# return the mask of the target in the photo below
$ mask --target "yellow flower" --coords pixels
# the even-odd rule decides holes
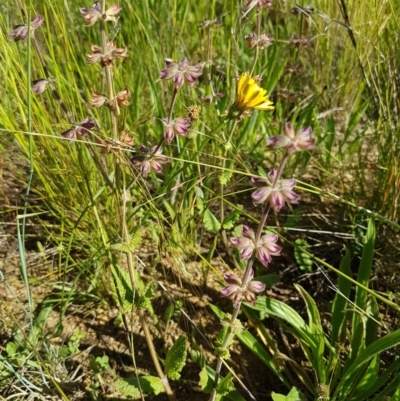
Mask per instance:
[[[248,109],[269,110],[273,110],[274,108],[273,104],[268,98],[266,90],[258,86],[255,80],[246,72],[241,75],[237,84],[236,105],[238,109],[242,112]]]

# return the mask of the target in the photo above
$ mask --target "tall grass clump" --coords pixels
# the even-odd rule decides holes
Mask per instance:
[[[8,308],[3,324],[10,332],[0,359],[0,388],[13,398],[18,390],[26,398],[43,398],[46,391],[65,400],[73,399],[69,388],[76,380],[82,392],[94,399],[165,394],[169,400],[182,399],[181,385],[211,400],[265,399],[256,392],[265,391],[274,399],[365,400],[399,396],[398,359],[390,354],[400,343],[400,332],[386,325],[380,314],[380,304],[398,311],[397,304],[373,288],[373,261],[382,226],[397,230],[397,98],[386,76],[397,77],[395,48],[389,45],[398,23],[393,3],[371,4],[366,8],[349,1],[329,2],[318,0],[312,5],[273,0],[170,1],[112,2],[102,0],[94,3],[17,1],[4,3],[0,21],[0,75],[3,97],[0,107],[1,146],[4,153],[11,144],[25,157],[26,184],[15,215],[19,266],[24,292],[18,295],[13,290],[9,276],[2,273],[2,282],[16,308]],[[65,334],[65,322],[75,309],[91,308],[91,304],[117,306],[115,325],[122,330],[134,375],[125,377],[102,350],[82,352],[85,335],[77,326],[60,347],[54,341]],[[270,289],[278,281],[271,271],[292,269],[293,263],[310,276],[325,274],[335,291],[327,307],[329,319],[323,318],[319,299],[297,283],[291,292],[304,301],[305,307],[281,301]],[[333,214],[323,219],[354,240],[334,262],[312,251],[304,230],[302,211],[309,205],[313,217],[321,215],[326,203]],[[27,218],[41,222],[40,242],[57,246],[58,257],[43,280],[28,269]],[[254,354],[285,394],[278,394],[266,384],[261,391],[243,380],[233,355],[238,348]],[[190,309],[188,299],[174,295],[175,283],[201,297],[201,290],[212,295],[212,305],[200,316]],[[84,355],[89,384],[76,379],[76,359]],[[44,298],[36,299],[35,288],[47,284]],[[57,322],[50,331],[47,324],[55,314]],[[139,334],[146,346],[137,348]],[[185,328],[172,323],[184,319]],[[190,367],[196,378],[184,372]],[[277,326],[280,336],[269,328]]]

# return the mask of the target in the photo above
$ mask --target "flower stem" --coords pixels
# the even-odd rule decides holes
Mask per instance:
[[[226,144],[223,156],[222,163],[222,174],[223,174],[226,166],[227,158],[227,154],[228,150],[227,146],[230,146],[231,139],[234,132],[237,126],[237,120],[234,120],[229,133],[228,141]],[[224,193],[224,184],[220,183],[220,219],[221,225],[223,224],[225,216],[224,203],[224,199],[223,195]],[[228,251],[229,251],[229,246],[225,229],[222,229],[221,232],[222,239],[224,244]]]
[[[234,334],[233,328],[236,320],[241,308],[242,300],[240,300],[234,307],[227,332],[220,348],[222,351],[226,350],[231,341]],[[269,203],[265,204],[262,216],[259,222],[254,242],[256,248],[260,239],[270,211],[271,207]],[[223,361],[223,357],[218,357],[215,373],[214,388],[208,401],[214,401],[217,394],[217,388]],[[242,289],[244,289],[248,282],[249,277],[253,269],[255,254],[253,253],[252,257],[248,260],[246,268],[241,281],[242,283]],[[281,177],[289,156],[290,154],[286,153],[279,166],[275,179],[273,183],[273,188],[278,183]]]
[[[178,93],[178,89],[175,87],[172,95],[171,102],[167,119],[167,125],[169,124],[172,118],[173,111],[176,101]],[[164,136],[162,136],[153,153],[152,156],[154,156],[161,147],[163,144],[165,140]]]
[[[106,85],[108,92],[108,96],[109,100],[114,99],[114,91],[113,80],[112,67],[106,64],[104,67]],[[112,129],[112,137],[114,140],[118,140],[118,130],[117,117],[120,113],[117,101],[115,102],[116,108],[110,108],[110,112]],[[107,53],[107,35],[105,26],[106,22],[100,17],[100,27],[101,43],[102,53],[105,54]],[[106,11],[106,0],[101,0],[101,12],[103,16]]]
[[[261,31],[261,11],[257,9],[256,15],[257,29],[257,33],[256,31],[257,37],[257,41],[260,37]],[[253,76],[258,59],[259,55],[259,48],[258,44],[255,48],[255,52],[252,66],[250,74],[250,76]]]

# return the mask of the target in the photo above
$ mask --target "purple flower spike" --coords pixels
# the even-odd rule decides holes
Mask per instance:
[[[243,297],[250,303],[254,303],[257,298],[256,294],[263,292],[265,288],[265,284],[261,282],[253,280],[254,275],[254,271],[252,268],[248,277],[246,281],[242,283],[242,280],[238,278],[235,274],[231,273],[224,273],[224,279],[228,285],[221,290],[221,295],[230,299],[231,299],[235,308],[239,306],[241,301]]]
[[[255,236],[254,231],[250,228],[246,226],[243,226],[243,237],[235,237],[231,238],[231,242],[236,248],[240,249],[240,256],[241,260],[246,260],[250,259],[253,254],[255,247],[255,242],[254,244]]]
[[[265,267],[271,262],[272,256],[276,256],[280,255],[282,248],[276,244],[278,240],[278,236],[274,234],[264,234],[260,239],[257,245],[256,257]]]
[[[196,83],[198,77],[202,75],[201,69],[201,65],[190,65],[189,60],[185,57],[181,62],[177,63],[170,59],[165,60],[166,69],[160,71],[160,78],[164,80],[172,79],[173,82],[177,90],[181,89],[181,88],[185,83],[191,87],[195,87]]]
[[[62,133],[61,136],[68,139],[72,142],[76,140],[78,138],[76,137],[81,137],[85,136],[88,132],[96,127],[96,123],[93,121],[89,119],[91,118],[86,117],[85,119],[72,128]]]
[[[255,204],[263,203],[267,201],[270,202],[271,207],[278,213],[285,204],[297,204],[300,198],[293,190],[296,184],[296,179],[284,179],[276,181],[277,171],[273,170],[268,174],[268,178],[264,178],[252,177],[251,181],[258,189],[252,193],[252,198]]]
[[[23,41],[27,40],[28,36],[28,26],[26,25],[16,25],[9,35],[12,37],[15,42],[19,41]],[[43,23],[45,19],[40,15],[36,15],[31,21],[31,34],[33,35],[35,30],[40,27]]]
[[[121,11],[121,6],[117,4],[112,5],[111,7],[106,10],[105,14],[101,14],[101,7],[100,2],[95,2],[91,9],[81,8],[79,9],[82,17],[85,21],[85,26],[89,27],[94,25],[100,18],[106,21],[114,21],[116,20],[115,16]]]
[[[44,93],[45,89],[46,90],[49,83],[49,80],[45,79],[38,79],[33,81],[32,82],[32,88],[33,92],[37,95]]]
[[[167,143],[170,143],[174,137],[175,134],[183,137],[187,137],[187,134],[190,127],[191,122],[191,118],[178,118],[169,122],[168,124],[168,118],[164,118],[161,120],[165,127],[164,133],[164,137]]]
[[[284,128],[286,136],[280,135],[272,137],[267,139],[268,148],[274,150],[282,148],[286,148],[287,153],[291,154],[298,151],[302,151],[315,149],[315,139],[311,139],[312,129],[309,127],[302,129],[295,133],[294,129],[291,123],[287,121]]]
[[[162,151],[163,151],[161,147],[156,151],[157,146],[152,147],[151,149],[144,145],[142,145],[139,150],[143,153],[136,155],[131,159],[132,164],[139,167],[140,174],[145,178],[146,178],[151,170],[157,173],[162,172],[162,164],[168,163],[168,158],[162,155]]]
[[[247,226],[243,226],[243,237],[237,237],[231,238],[231,242],[236,248],[240,249],[240,256],[241,260],[246,260],[250,259],[253,254],[254,250],[256,251],[256,256],[259,261],[266,267],[271,261],[273,256],[278,256],[280,253],[282,248],[275,243],[278,241],[278,236],[273,234],[266,234],[261,237],[257,244],[255,242],[255,235],[253,230]]]

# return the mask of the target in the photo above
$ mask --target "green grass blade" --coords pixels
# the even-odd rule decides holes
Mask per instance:
[[[344,373],[341,381],[338,385],[335,392],[336,397],[339,393],[347,396],[349,395],[349,391],[352,387],[355,380],[358,375],[357,373],[361,371],[365,365],[369,361],[374,357],[380,353],[386,350],[394,347],[400,345],[400,329],[399,329],[377,340],[362,351],[360,353],[355,359],[349,367]]]
[[[346,308],[348,303],[347,299],[349,298],[351,287],[351,282],[346,279],[346,277],[341,275],[338,279],[338,292],[335,296],[332,306],[332,318],[331,325],[332,323],[331,342],[332,344],[336,344],[338,341],[341,332],[346,329],[344,323],[346,319],[346,315],[344,311]],[[345,254],[340,264],[339,270],[345,275],[351,277],[352,274],[350,266],[351,262],[351,255],[350,250],[346,248]]]
[[[364,286],[368,287],[374,253],[374,249],[376,234],[375,223],[373,218],[370,218],[364,243],[358,274],[357,281]],[[352,332],[356,333],[360,331],[364,324],[363,319],[359,312],[361,311],[365,311],[367,307],[367,292],[361,287],[357,286],[354,304],[356,311],[353,315],[352,328]],[[351,343],[351,352],[349,362],[351,365],[351,361],[355,359],[359,352],[364,346],[363,339],[353,336]]]

